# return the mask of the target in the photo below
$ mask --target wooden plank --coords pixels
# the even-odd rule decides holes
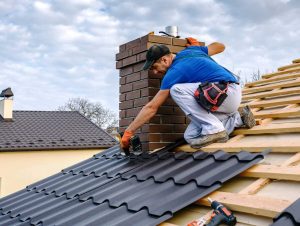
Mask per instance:
[[[285,71],[285,70],[293,68],[300,67],[300,63],[294,63],[289,65],[283,66],[278,68],[278,71]]]
[[[259,85],[267,85],[269,83],[279,81],[286,80],[294,78],[296,78],[300,77],[300,73],[294,73],[292,74],[282,75],[267,79],[261,79],[250,83],[246,83],[245,86],[245,87],[250,88],[248,87],[253,87]]]
[[[254,113],[255,118],[278,118],[295,117],[299,117],[300,115],[300,107],[298,108],[290,109],[284,110],[286,111],[276,112],[277,111],[271,112],[258,112]]]
[[[284,123],[282,124],[271,124],[255,126],[253,128],[249,129],[236,129],[233,133],[233,135],[245,135],[264,134],[273,134],[280,133],[278,134],[289,133],[295,133],[300,132],[300,123]]]
[[[241,212],[253,214],[261,216],[271,217],[272,218],[281,212],[293,202],[287,200],[270,198],[268,197],[250,195],[233,193],[216,191],[212,193],[208,196],[202,199],[197,201],[196,203],[201,205],[210,206],[210,202],[206,199],[209,197],[213,200],[216,200],[229,207],[230,210]]]
[[[245,150],[251,152],[261,152],[271,147],[272,151],[272,152],[285,153],[295,153],[300,151],[300,145],[299,143],[295,144],[294,142],[290,143],[285,143],[285,144],[274,141],[274,142],[270,143],[268,142],[255,144],[255,143],[251,144],[229,143],[215,143],[201,148],[202,151],[209,152],[213,152],[218,150],[222,150],[228,152],[239,152]],[[194,149],[189,146],[191,145],[183,145],[177,148],[176,147],[176,151],[180,151],[193,152],[197,151],[199,149]]]
[[[260,178],[239,192],[239,194],[254,194],[258,192],[261,189],[272,181],[271,179],[267,178]],[[300,152],[298,152],[298,153],[294,155],[283,163],[281,166],[292,166],[297,165],[297,164],[300,160]]]
[[[248,95],[244,95],[242,98],[243,101],[260,98],[273,97],[275,97],[285,95],[300,94],[300,87],[294,87],[290,88],[282,89],[277,90],[267,91],[259,93],[250,94]]]
[[[282,88],[293,87],[300,86],[300,78],[293,80],[285,82],[284,82],[262,86],[251,88],[247,88],[243,89],[242,93],[244,94],[255,93],[265,91],[272,90],[278,88]]]
[[[272,181],[268,178],[261,178],[259,179],[258,179],[254,182],[252,183],[248,186],[239,192],[237,193],[242,194],[246,194],[251,195],[255,194],[265,186],[271,182]]]
[[[292,68],[294,69],[290,69],[283,71],[279,71],[267,74],[265,74],[261,77],[264,78],[262,79],[269,78],[280,75],[292,73],[300,71],[300,68]]]
[[[300,181],[300,167],[296,166],[284,166],[268,165],[264,165],[260,164],[254,166],[240,174],[240,176],[247,177],[258,177],[274,179],[283,180]]]
[[[253,103],[244,103],[240,105],[240,107],[244,107],[244,106],[248,105],[253,108],[257,108],[257,107],[261,108],[266,107],[272,107],[288,105],[292,104],[296,104],[300,103],[300,95],[296,96],[286,97],[275,99],[264,100]]]

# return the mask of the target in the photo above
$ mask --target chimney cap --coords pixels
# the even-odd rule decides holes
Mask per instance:
[[[14,95],[10,87],[7,88],[3,90],[2,91],[0,95],[0,97],[8,98],[14,96]]]

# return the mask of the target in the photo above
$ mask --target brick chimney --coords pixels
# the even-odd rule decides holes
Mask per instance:
[[[146,52],[153,44],[163,44],[167,45],[172,53],[177,53],[185,48],[186,40],[176,38],[160,36],[152,34],[147,35],[124,44],[119,47],[119,52],[116,56],[116,68],[119,69],[119,81],[120,87],[119,94],[119,114],[120,120],[119,124],[120,130],[123,132],[136,116],[143,106],[149,102],[159,90],[162,78],[162,76],[154,75],[147,71],[143,71],[142,67],[145,61]],[[189,122],[181,110],[172,99],[170,96],[165,103],[159,109],[156,115],[137,132],[142,142],[144,151],[153,150],[164,146],[178,139],[183,137],[183,134]],[[204,45],[204,43],[199,44]]]
[[[0,114],[2,118],[6,121],[12,121],[13,117],[13,93],[11,89],[12,88],[8,88],[4,90],[3,90],[0,95]]]

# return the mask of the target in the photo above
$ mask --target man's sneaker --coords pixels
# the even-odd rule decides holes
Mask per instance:
[[[247,128],[251,128],[255,126],[256,124],[256,123],[253,113],[252,113],[250,108],[247,104],[246,106],[240,109],[239,110],[240,115],[245,127]]]
[[[228,135],[225,130],[221,132],[213,134],[201,135],[201,136],[197,138],[191,139],[190,144],[191,147],[195,149],[198,149],[202,147],[216,142],[221,143],[226,142],[228,139]]]

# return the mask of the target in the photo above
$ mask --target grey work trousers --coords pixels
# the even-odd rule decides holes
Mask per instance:
[[[241,102],[241,89],[240,85],[232,83],[228,85],[227,97],[217,111],[213,113],[209,112],[200,106],[197,102],[194,97],[194,92],[198,87],[200,83],[185,83],[181,84],[176,84],[171,87],[170,93],[173,99],[191,121],[184,134],[185,139],[189,144],[189,140],[201,136],[199,135],[204,135],[217,133],[226,130],[229,135],[235,128],[243,125],[240,115],[237,110]]]

